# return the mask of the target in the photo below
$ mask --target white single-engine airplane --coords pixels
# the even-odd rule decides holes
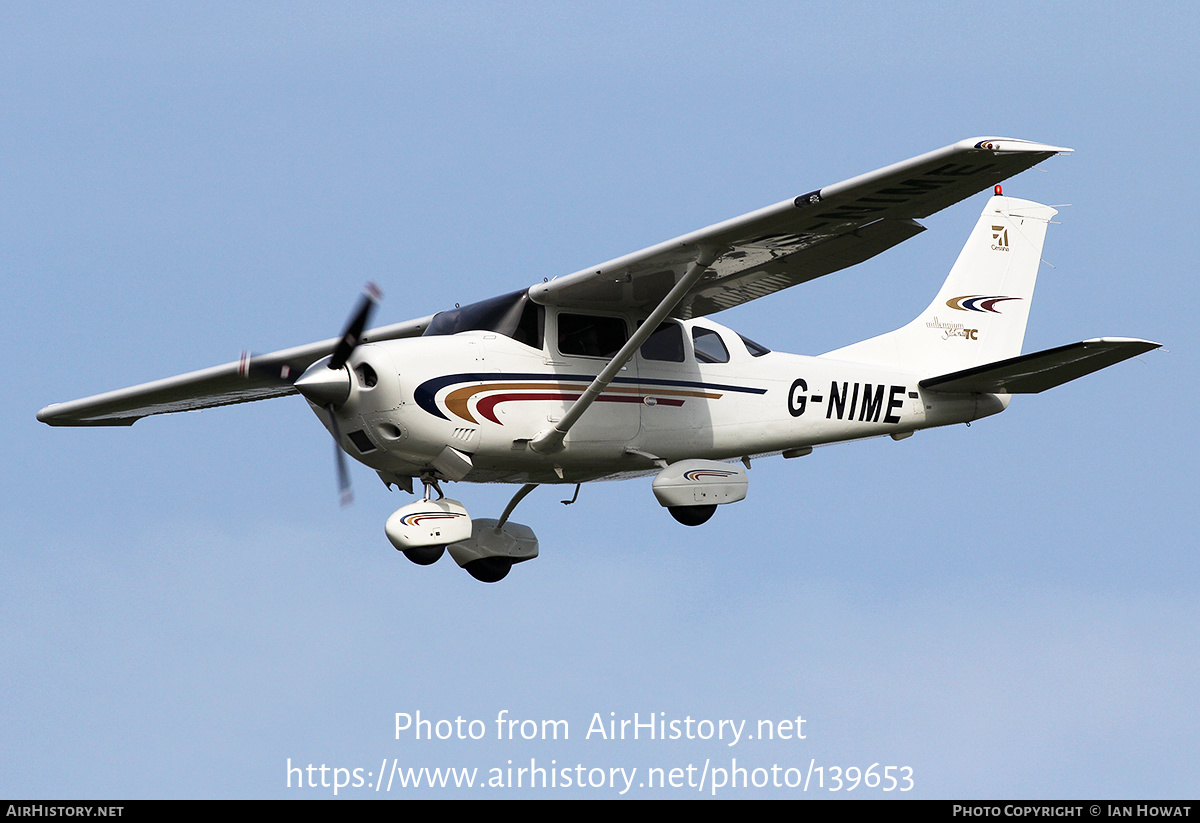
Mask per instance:
[[[1024,355],[1020,353],[1048,222],[1055,209],[1002,195],[999,182],[1067,149],[1007,137],[966,140],[530,288],[407,322],[364,331],[378,293],[372,286],[341,337],[45,408],[37,419],[55,426],[130,425],[142,417],[300,393],[335,438],[343,494],[349,489],[344,452],[377,471],[383,482],[413,492],[414,477],[424,484],[424,498],[397,510],[386,523],[391,544],[419,565],[434,563],[448,547],[454,560],[480,581],[495,582],[539,551],[532,529],[508,519],[516,505],[539,484],[565,484],[654,474],[653,493],[679,522],[693,526],[706,522],[718,506],[745,498],[750,457],[806,455],[817,445],[883,435],[899,440],[919,429],[972,421],[1005,410],[1012,395],[1042,391],[1158,347],[1138,339],[1098,338]],[[897,330],[815,357],[774,352],[707,318],[716,312],[860,263],[924,230],[916,221],[994,185],[995,189],[935,300],[915,320]],[[499,519],[471,519],[462,503],[443,497],[438,481],[523,483]]]

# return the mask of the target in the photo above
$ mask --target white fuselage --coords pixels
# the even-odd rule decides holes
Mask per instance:
[[[559,420],[608,360],[604,357],[561,355],[549,333],[541,351],[494,332],[474,331],[361,345],[352,358],[353,387],[350,398],[338,412],[343,447],[353,457],[385,475],[418,477],[448,445],[471,458],[472,469],[461,479],[472,482],[566,483],[657,472],[655,459],[671,462],[692,458],[723,460],[779,453],[807,447],[969,421],[1001,411],[1007,404],[1007,395],[949,395],[921,390],[919,382],[925,375],[830,359],[771,352],[754,356],[736,333],[707,319],[680,322],[685,342],[681,361],[635,356],[570,431],[562,451],[547,457],[528,448],[529,439]],[[719,335],[727,362],[700,362],[692,343],[698,329]]]

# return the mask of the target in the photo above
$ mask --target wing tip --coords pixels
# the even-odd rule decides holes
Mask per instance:
[[[980,137],[964,140],[957,144],[959,148],[988,150],[1007,153],[1073,153],[1075,149],[1064,147],[1055,146],[1017,138],[1001,137],[993,136],[991,137]]]
[[[140,417],[94,419],[88,418],[73,418],[59,409],[65,404],[55,404],[44,408],[37,413],[37,420],[53,427],[99,427],[132,426]]]
[[[1135,347],[1141,348],[1144,352],[1163,347],[1161,343],[1138,338],[1116,337],[1108,336],[1106,337],[1094,338],[1082,341],[1085,344],[1114,344],[1122,346]]]
[[[71,425],[71,422],[66,418],[62,416],[60,411],[62,404],[51,404],[38,411],[36,416],[38,421],[51,426],[58,426]]]

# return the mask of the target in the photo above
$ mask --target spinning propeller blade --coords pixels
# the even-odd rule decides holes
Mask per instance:
[[[342,334],[339,342],[327,364],[327,369],[335,371],[343,369],[353,351],[358,345],[374,308],[382,297],[382,292],[374,282],[367,282],[358,306]],[[340,499],[343,506],[349,505],[353,500],[353,491],[345,454],[340,444],[340,429],[335,411],[338,404],[330,401],[326,406],[332,427],[335,444],[335,457]],[[347,371],[347,386],[350,379]]]
[[[335,460],[341,505],[346,506],[353,502],[353,491],[345,454],[340,445],[340,429],[335,412],[335,405],[331,404],[325,408],[329,414],[333,430],[335,454]]]
[[[239,373],[244,377],[273,381],[292,386],[312,403],[321,407],[328,413],[335,444],[335,458],[339,489],[342,505],[352,503],[353,495],[345,453],[340,444],[340,428],[335,411],[350,397],[351,379],[346,365],[355,348],[359,345],[373,309],[382,297],[382,291],[373,283],[367,283],[361,299],[345,328],[331,356],[324,361],[319,360],[303,372],[253,356],[247,351],[242,352],[239,364]]]
[[[339,369],[343,367],[352,352],[358,345],[371,313],[378,302],[382,297],[382,293],[374,283],[369,282],[366,286],[362,297],[353,317],[345,329],[328,365],[329,369]]]

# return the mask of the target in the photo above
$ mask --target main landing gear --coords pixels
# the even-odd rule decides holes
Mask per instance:
[[[666,466],[653,481],[652,490],[658,500],[679,523],[689,526],[698,526],[707,522],[714,514],[718,505],[733,503],[745,498],[748,487],[748,479],[744,468],[739,465],[707,460],[689,459]]]
[[[467,563],[463,568],[475,579],[487,583],[494,583],[504,579],[512,568],[513,561],[502,557],[484,557]]]

